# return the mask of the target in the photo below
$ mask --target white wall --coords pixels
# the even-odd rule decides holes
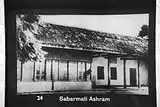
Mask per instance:
[[[92,77],[93,78],[95,78],[96,76],[96,85],[108,85],[108,59],[103,57],[95,57],[97,58],[93,58],[92,67],[92,72],[93,70]],[[124,80],[123,65],[123,60],[120,60],[120,58],[117,58],[117,62],[116,64],[112,63],[109,64],[109,67],[116,67],[117,69],[117,80],[110,80],[110,85],[124,85]],[[104,66],[104,80],[98,80],[97,78],[97,66]],[[109,75],[111,79],[111,72],[109,72],[110,75]]]
[[[96,85],[108,85],[108,65],[107,67],[108,63],[108,59],[106,59],[103,57],[95,57],[97,58],[93,58],[91,68],[92,66],[92,80],[96,79],[94,80],[96,80]],[[104,79],[102,80],[98,80],[97,77],[98,79],[97,74],[97,66],[104,66]]]
[[[52,91],[52,82],[50,81],[40,81],[32,82],[24,81],[20,82],[21,81],[17,82],[17,93],[30,92],[46,91]],[[54,90],[58,91],[67,90],[91,90],[92,88],[92,83],[90,81],[84,82],[61,82],[55,81],[54,84]]]
[[[136,60],[126,60],[126,85],[130,85],[130,68],[135,68],[136,70],[136,74],[137,86],[138,84],[138,61]]]
[[[42,81],[36,82],[38,81],[34,82],[23,81],[21,82],[17,82],[17,93],[27,92],[31,92],[44,91],[51,91],[52,82],[46,81]]]
[[[140,85],[147,85],[148,83],[148,70],[147,65],[144,61],[140,61],[140,67],[139,65],[140,75]]]
[[[97,58],[93,58],[92,65],[92,80],[96,79],[96,85],[108,85],[108,59],[103,57],[95,57]],[[123,62],[124,64],[124,60],[120,60],[120,58],[117,58],[117,62],[116,64],[114,63],[110,63],[109,65],[110,69],[112,67],[116,67],[117,69],[117,80],[112,80],[110,79],[110,86],[111,85],[124,85],[124,70],[123,66],[124,68]],[[136,81],[138,86],[138,60],[133,60],[129,59],[131,60],[126,60],[126,65],[125,69],[126,73],[126,85],[130,85],[130,68],[135,68],[136,70]],[[148,69],[146,63],[144,61],[140,61],[139,67],[140,79],[139,77],[140,81],[140,85],[147,85],[148,83]],[[104,80],[98,80],[97,77],[97,66],[104,66]],[[111,71],[109,71],[109,79],[110,77],[111,79]]]
[[[30,61],[26,62],[23,64],[22,80],[23,81],[32,81],[33,75],[33,69],[34,63]]]
[[[97,58],[93,58],[92,67],[93,74],[92,72],[92,78],[95,78],[96,80],[96,85],[108,85],[108,59],[103,57],[95,57]],[[117,80],[110,80],[110,85],[124,85],[124,80],[123,65],[123,60],[120,60],[120,58],[117,58],[117,62],[116,64],[112,63],[109,64],[109,67],[116,67],[117,69]],[[104,66],[104,80],[98,80],[97,77],[97,66]],[[109,75],[111,79],[111,72],[109,72],[110,75]]]
[[[92,89],[92,85],[91,81],[83,82],[61,82],[57,81],[55,82],[54,83],[54,90],[91,90]]]
[[[123,60],[120,60],[120,58],[117,58],[117,63],[116,64],[114,63],[110,63],[110,67],[116,67],[117,69],[117,80],[112,80],[110,79],[110,85],[124,85],[124,75],[123,64]],[[111,79],[111,69],[110,71],[109,75],[110,73],[110,77]]]
[[[147,85],[148,83],[148,70],[147,65],[144,61],[140,60],[139,63],[139,68],[140,78],[139,76],[140,81],[140,85]],[[136,68],[136,72],[137,86],[138,84],[138,60],[126,60],[126,85],[130,85],[130,73],[129,68]]]

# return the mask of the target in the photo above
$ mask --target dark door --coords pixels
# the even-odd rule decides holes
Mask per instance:
[[[136,86],[137,85],[136,74],[136,69],[134,68],[130,68],[130,85],[132,86]]]

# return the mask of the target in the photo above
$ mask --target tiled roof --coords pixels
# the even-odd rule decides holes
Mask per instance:
[[[47,23],[44,24],[39,26],[39,27],[37,30],[38,34],[37,32],[36,39],[39,40],[45,46],[55,47],[58,48],[75,49],[93,51],[101,51],[109,53],[126,54],[141,56],[146,56],[148,52],[148,41],[140,38],[136,37],[125,36],[117,34],[109,33],[102,32],[90,30],[82,28],[70,27],[66,26],[58,25]]]

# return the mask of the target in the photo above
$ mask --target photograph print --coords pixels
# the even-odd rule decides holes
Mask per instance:
[[[70,93],[105,93],[126,94],[145,95],[149,95],[148,74],[148,64],[147,60],[148,54],[148,42],[149,20],[149,14],[129,14],[107,15],[57,15],[23,14],[16,14],[16,37],[17,71],[17,95],[30,94],[39,94]]]

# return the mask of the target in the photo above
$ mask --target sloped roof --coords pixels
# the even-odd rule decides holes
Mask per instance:
[[[127,36],[123,36],[118,34],[108,33],[90,30],[81,28],[71,27],[66,26],[58,25],[48,23],[44,23],[46,24],[40,25],[38,31],[38,35],[35,37],[40,41],[41,41],[44,46],[48,46],[60,48],[72,49],[76,49],[92,51],[97,51],[101,52],[101,51],[109,53],[123,54],[127,54],[141,56],[146,56],[148,52],[148,41],[140,38]]]

